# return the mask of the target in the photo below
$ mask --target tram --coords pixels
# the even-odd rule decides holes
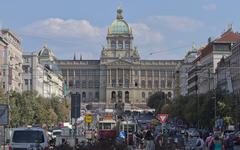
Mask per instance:
[[[137,131],[137,123],[133,121],[122,121],[120,124],[120,129],[121,131],[125,131],[126,135],[127,135],[126,142],[127,143],[130,145],[133,145],[134,139],[134,133],[138,132]]]
[[[98,135],[99,139],[115,139],[117,135],[117,131],[116,124],[117,124],[115,120],[102,120],[98,122]]]

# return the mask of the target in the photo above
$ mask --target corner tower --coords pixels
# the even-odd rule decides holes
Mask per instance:
[[[133,47],[133,36],[131,27],[128,24],[124,19],[123,14],[122,16],[123,10],[120,8],[117,9],[117,14],[116,18],[112,23],[108,29],[107,37],[106,38],[107,42],[107,46],[103,48],[101,55],[101,61],[102,63],[106,63],[111,62],[117,59],[122,59],[126,61],[132,62],[136,62],[139,61],[139,55],[137,49]]]

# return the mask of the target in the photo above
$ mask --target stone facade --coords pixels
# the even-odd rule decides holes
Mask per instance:
[[[23,66],[23,91],[35,91],[42,96],[45,97],[57,96],[61,98],[64,96],[63,93],[63,78],[60,72],[61,71],[57,69],[57,66],[55,67],[53,59],[54,56],[50,49],[49,49],[45,46],[38,52],[28,53],[24,53],[23,56],[24,61]]]
[[[207,45],[202,48],[198,50],[198,56],[193,62],[193,64],[188,73],[188,93],[189,95],[194,94],[198,94],[205,93],[216,88],[217,84],[217,78],[216,71],[217,65],[221,59],[222,58],[231,55],[232,51],[231,46],[239,40],[240,40],[240,34],[236,32],[233,32],[232,28],[230,28],[225,32],[218,38],[212,41],[209,38],[208,42],[209,41]]]
[[[8,29],[2,29],[1,31],[0,29],[1,35],[0,33],[1,39],[0,49],[1,53],[1,84],[5,92],[10,91],[22,92],[22,55],[21,42],[19,38],[17,37],[15,33]]]
[[[112,107],[115,103],[120,101],[125,103],[125,106],[128,105],[146,104],[148,97],[155,92],[162,91],[172,98],[174,96],[173,89],[174,89],[175,73],[176,66],[180,63],[180,60],[140,60],[140,56],[137,49],[133,45],[133,36],[131,28],[123,18],[121,9],[117,9],[117,17],[108,29],[106,40],[107,40],[107,46],[102,49],[100,60],[58,60],[56,61],[62,71],[63,76],[70,93],[79,93],[83,102],[101,102],[107,105],[105,107]]]

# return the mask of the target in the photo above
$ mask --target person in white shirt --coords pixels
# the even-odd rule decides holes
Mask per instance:
[[[198,135],[196,142],[196,150],[204,150],[204,140]]]

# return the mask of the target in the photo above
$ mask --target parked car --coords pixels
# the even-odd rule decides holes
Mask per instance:
[[[57,138],[55,137],[62,135],[62,132],[64,132],[60,129],[54,129],[52,132],[52,138],[55,139]]]
[[[40,128],[34,128],[31,127],[27,128],[17,128],[13,129],[12,135],[9,144],[9,150],[14,150],[19,149],[24,150],[31,149],[35,149],[48,150],[49,147],[48,143],[47,134],[44,129]]]
[[[234,136],[234,142],[235,144],[240,145],[240,131],[237,131]]]

